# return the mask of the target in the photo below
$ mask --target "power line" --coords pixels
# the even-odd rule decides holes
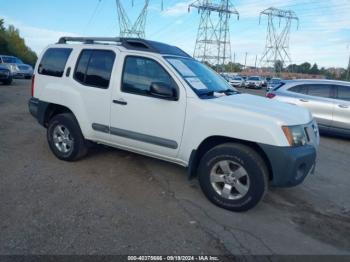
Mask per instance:
[[[284,10],[271,7],[260,13],[260,20],[262,16],[267,16],[268,20],[267,33],[265,50],[260,61],[262,63],[273,68],[277,74],[281,71],[287,62],[291,65],[291,60],[289,52],[289,43],[291,27],[293,20],[297,21],[299,27],[299,19],[293,11],[289,10]],[[277,66],[279,62],[281,66]]]
[[[135,22],[131,22],[131,21],[121,2],[121,0],[116,0],[116,3],[119,23],[120,31],[120,36],[123,37],[128,37],[145,38],[145,31],[146,23],[150,1],[151,0],[144,0],[144,5],[143,3],[142,8]],[[163,10],[163,0],[161,0],[161,6]],[[132,6],[134,6],[134,0],[132,0]]]
[[[198,31],[194,53],[194,57],[203,62],[209,63],[213,65],[223,65],[231,60],[231,52],[230,31],[229,22],[232,15],[239,17],[239,14],[230,0],[198,0],[190,4],[189,8],[196,8],[201,16]]]
[[[95,17],[99,8],[101,4],[102,0],[98,0],[98,1],[92,14],[89,19],[87,24],[86,25],[84,29],[84,33],[86,30],[89,26]]]

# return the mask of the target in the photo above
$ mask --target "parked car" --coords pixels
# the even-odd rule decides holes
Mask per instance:
[[[344,136],[350,136],[350,83],[348,82],[325,80],[295,80],[293,81],[285,81],[268,93],[266,96],[272,99],[289,103],[308,108],[316,119],[318,123],[320,130],[324,132],[329,132]]]
[[[10,70],[6,65],[0,64],[0,82],[6,85],[10,85],[12,82],[12,76]]]
[[[269,82],[267,86],[266,92],[267,90],[267,92],[273,89],[279,85],[282,81],[282,79],[278,78],[272,78]]]
[[[263,85],[263,81],[262,81],[261,77],[257,76],[250,76],[252,77],[248,77],[245,83],[245,88],[248,88],[261,89]]]
[[[11,69],[11,74],[13,78],[20,78],[31,79],[31,78],[33,74],[33,70],[32,66],[25,64],[19,59],[16,57],[12,56],[8,56],[0,55],[0,63],[6,64],[9,65],[10,71]]]
[[[302,183],[307,176],[314,171],[319,140],[316,123],[307,109],[268,100],[261,97],[239,93],[215,72],[205,65],[195,60],[179,48],[157,42],[139,39],[115,38],[77,38],[63,37],[55,44],[47,47],[39,58],[32,83],[32,97],[29,102],[29,110],[42,126],[46,127],[49,147],[56,157],[65,161],[74,161],[83,157],[88,152],[88,141],[108,145],[168,161],[187,167],[189,179],[198,176],[201,187],[208,199],[218,206],[235,211],[243,211],[253,208],[263,197],[269,185],[289,187]],[[74,41],[80,44],[69,44]]]
[[[245,82],[243,78],[239,76],[234,76],[236,77],[232,77],[229,81],[230,84],[234,87],[239,88],[244,87],[245,83]]]

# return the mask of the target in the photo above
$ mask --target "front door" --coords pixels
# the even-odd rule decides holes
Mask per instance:
[[[121,59],[118,68],[122,68],[121,74],[121,81],[117,83],[113,92],[113,100],[111,108],[110,131],[113,143],[126,147],[131,150],[135,150],[167,158],[175,158],[178,152],[180,146],[184,124],[186,108],[186,96],[185,91],[180,82],[170,75],[171,67],[156,57],[148,56],[132,56],[128,55]],[[173,100],[159,98],[150,94],[150,88],[152,83],[159,83],[164,86],[173,87],[177,90],[177,99]]]

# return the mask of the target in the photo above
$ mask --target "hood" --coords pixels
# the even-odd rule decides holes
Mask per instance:
[[[229,107],[236,110],[236,113],[242,113],[247,112],[248,114],[252,114],[270,118],[278,122],[282,125],[295,125],[306,124],[312,121],[312,117],[311,113],[307,109],[300,107],[277,101],[258,96],[246,94],[239,94],[237,95],[225,96],[210,100],[209,101],[216,104],[223,106]]]

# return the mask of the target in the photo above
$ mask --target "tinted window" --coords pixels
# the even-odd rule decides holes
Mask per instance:
[[[287,90],[289,90],[289,91],[297,93],[306,94],[308,93],[308,86],[306,85],[298,85],[293,87]]]
[[[74,76],[75,79],[85,85],[101,88],[105,89],[109,87],[110,80],[114,62],[115,58],[115,53],[111,51],[105,50],[83,50],[79,58],[76,68]]]
[[[140,94],[145,95],[149,95],[150,87],[153,82],[160,82],[165,84],[169,86],[173,86],[175,85],[172,79],[168,73],[164,70],[162,66],[155,61],[147,58],[128,56],[125,61],[122,84],[122,91],[132,93]]]
[[[328,98],[330,97],[331,87],[330,85],[308,85],[308,95],[312,96]]]
[[[74,78],[78,81],[82,83],[85,83],[85,78],[87,67],[92,51],[90,50],[84,50],[86,51],[82,51],[76,67],[76,72],[75,70]]]
[[[349,101],[350,101],[350,86],[338,86],[338,99]]]
[[[3,62],[6,63],[16,63],[16,61],[15,57],[11,57],[5,56],[3,58]]]
[[[72,49],[64,48],[51,48],[46,51],[39,65],[39,69],[38,70],[39,74],[57,77],[62,77],[64,72],[65,67],[68,59],[72,51]]]

